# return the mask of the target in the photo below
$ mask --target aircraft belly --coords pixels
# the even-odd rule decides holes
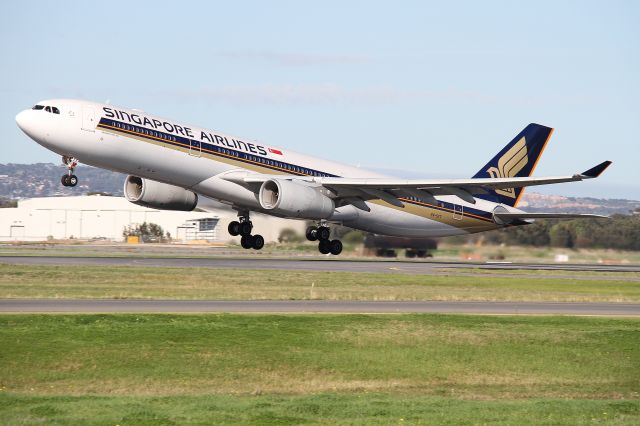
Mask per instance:
[[[345,222],[345,225],[365,231],[377,234],[404,237],[424,237],[450,235],[455,235],[466,232],[456,228],[430,219],[395,210],[387,207],[368,203],[371,209],[369,212],[360,211],[358,219],[352,222]]]
[[[498,228],[495,223],[462,216],[455,218],[452,213],[435,213],[430,209],[425,207],[407,206],[403,209],[385,205],[375,202],[367,202],[372,211],[368,212],[360,211],[357,220],[350,222],[344,222],[347,226],[378,234],[403,237],[435,237],[466,234]]]
[[[191,188],[194,191],[205,196],[216,199],[223,202],[228,203],[254,211],[263,211],[259,202],[258,194],[237,184],[221,179],[217,176],[213,176],[198,183]]]

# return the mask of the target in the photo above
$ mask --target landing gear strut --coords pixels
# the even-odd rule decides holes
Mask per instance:
[[[343,247],[341,241],[337,239],[330,240],[330,229],[326,224],[322,223],[317,227],[313,226],[307,228],[306,233],[306,238],[310,241],[318,241],[318,249],[321,254],[328,254],[339,255],[342,251]]]
[[[251,235],[253,225],[249,217],[249,212],[243,212],[238,215],[240,221],[233,221],[228,224],[228,233],[233,236],[241,235],[241,246],[246,249],[250,249],[261,250],[264,246],[264,239],[260,234]]]
[[[68,168],[67,174],[66,174],[61,177],[61,182],[63,186],[70,187],[75,187],[78,182],[78,178],[73,174],[74,170],[78,163],[76,158],[67,156],[63,156],[62,159],[63,164]]]

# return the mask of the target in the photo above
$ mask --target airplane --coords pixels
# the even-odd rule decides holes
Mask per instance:
[[[74,171],[78,162],[127,174],[124,184],[124,196],[132,203],[156,209],[191,211],[198,205],[199,196],[214,199],[229,205],[238,212],[238,220],[229,223],[228,232],[233,236],[240,235],[242,248],[260,250],[264,245],[264,237],[254,233],[249,213],[256,212],[285,218],[311,220],[316,224],[307,228],[306,238],[318,242],[319,253],[338,255],[343,251],[340,239],[331,239],[330,224],[338,224],[375,234],[403,237],[438,237],[473,233],[529,224],[540,218],[573,218],[604,217],[589,214],[528,213],[517,208],[525,187],[586,180],[598,177],[612,162],[606,161],[581,173],[550,177],[531,176],[554,129],[538,124],[529,124],[470,179],[400,179],[305,155],[279,147],[240,138],[148,114],[140,110],[81,100],[53,99],[39,102],[34,106],[17,114],[16,121],[20,129],[35,142],[60,155],[68,172],[61,177],[62,185],[72,187],[79,183]]]

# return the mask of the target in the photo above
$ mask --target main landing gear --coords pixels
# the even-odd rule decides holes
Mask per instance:
[[[260,234],[251,235],[253,225],[249,218],[249,213],[239,215],[239,221],[233,221],[228,224],[228,233],[233,236],[241,235],[241,246],[245,249],[250,249],[261,250],[264,246],[264,239]]]
[[[343,247],[341,241],[337,239],[329,240],[330,236],[330,231],[329,227],[321,223],[319,227],[311,226],[306,229],[306,238],[310,241],[318,241],[318,248],[320,253],[338,255],[342,252]]]
[[[78,163],[76,158],[67,156],[63,156],[62,159],[63,164],[67,167],[68,171],[67,173],[61,177],[61,182],[63,186],[68,187],[75,187],[78,182],[78,178],[73,174],[74,170]]]

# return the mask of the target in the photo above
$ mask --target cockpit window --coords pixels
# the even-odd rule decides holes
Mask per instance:
[[[36,110],[43,110],[43,109],[47,112],[56,114],[60,114],[60,110],[57,107],[53,106],[48,106],[36,105],[31,109]]]

